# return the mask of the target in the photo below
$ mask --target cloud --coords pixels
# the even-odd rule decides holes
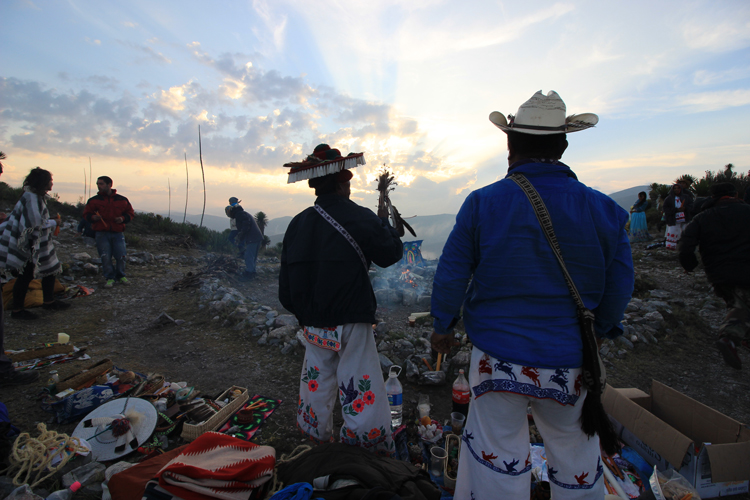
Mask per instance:
[[[123,20],[122,25],[129,28],[134,28],[138,26],[137,23],[132,22],[128,21],[124,21]]]
[[[85,37],[84,40],[88,43],[94,45],[101,45],[101,41],[97,39],[90,39],[89,37]]]
[[[162,64],[171,64],[171,60],[165,56],[161,53],[150,47],[146,45],[140,44],[130,41],[117,40],[118,43],[140,53],[145,55],[147,58]]]
[[[727,108],[745,106],[750,104],[750,89],[739,89],[732,90],[694,93],[678,98],[678,105],[685,108],[690,112],[696,112],[717,111]]]
[[[714,85],[746,79],[750,77],[750,67],[736,67],[719,71],[698,70],[694,72],[693,81],[694,85],[703,86]]]

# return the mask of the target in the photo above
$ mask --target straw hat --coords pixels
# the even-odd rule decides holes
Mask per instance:
[[[350,153],[344,158],[338,149],[333,149],[327,144],[318,144],[311,155],[301,162],[293,162],[284,164],[284,167],[290,168],[288,179],[288,183],[293,183],[301,180],[312,179],[341,172],[365,164],[364,153]],[[348,174],[348,179],[351,179],[351,173]]]
[[[145,400],[137,398],[124,398],[108,402],[100,406],[88,414],[78,425],[71,436],[85,439],[91,447],[93,460],[102,461],[114,460],[135,450],[151,436],[157,424],[157,411],[151,403]]]
[[[497,127],[505,132],[515,132],[536,135],[546,135],[577,132],[595,126],[598,122],[598,115],[591,113],[576,114],[566,117],[566,105],[555,91],[550,91],[546,96],[539,90],[527,101],[520,106],[515,116],[509,114],[507,119],[502,113],[495,111],[489,115],[490,121]]]

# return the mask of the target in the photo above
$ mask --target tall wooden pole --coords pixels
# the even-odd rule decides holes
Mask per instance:
[[[186,176],[186,197],[185,210],[183,220],[183,225],[186,221],[186,215],[188,203],[189,181],[188,171],[188,167],[186,157],[186,152],[185,154]]]
[[[201,141],[200,124],[199,126],[199,155],[202,174],[203,184],[203,192],[204,198],[203,209],[201,217],[200,226],[198,227],[202,227],[205,212],[206,202],[206,189],[205,176],[203,164],[202,159],[202,148]]]

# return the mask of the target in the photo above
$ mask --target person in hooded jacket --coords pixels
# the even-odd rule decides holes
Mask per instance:
[[[246,268],[244,272],[240,275],[240,280],[245,281],[253,280],[256,276],[256,266],[259,248],[263,240],[263,235],[254,217],[245,211],[237,201],[233,204],[226,207],[225,212],[230,219],[234,219],[236,224],[237,232],[235,239],[236,244],[242,248],[244,245],[244,257]]]
[[[690,272],[699,264],[694,251],[698,246],[707,277],[713,286],[716,294],[725,301],[729,310],[719,329],[719,336],[715,343],[727,364],[736,369],[741,369],[742,363],[736,348],[739,343],[749,348],[750,336],[750,206],[740,199],[735,186],[730,183],[719,183],[711,187],[712,197],[703,206],[702,210],[687,226],[683,232],[679,247],[679,255],[680,263],[686,271]]]

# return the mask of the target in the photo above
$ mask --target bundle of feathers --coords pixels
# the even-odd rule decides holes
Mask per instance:
[[[377,190],[380,192],[378,206],[379,211],[385,209],[389,215],[392,225],[397,231],[400,237],[405,235],[405,227],[416,238],[416,234],[412,227],[403,219],[397,209],[391,202],[389,193],[395,190],[396,182],[394,181],[395,177],[390,173],[388,169],[384,167],[377,179],[378,185]]]

